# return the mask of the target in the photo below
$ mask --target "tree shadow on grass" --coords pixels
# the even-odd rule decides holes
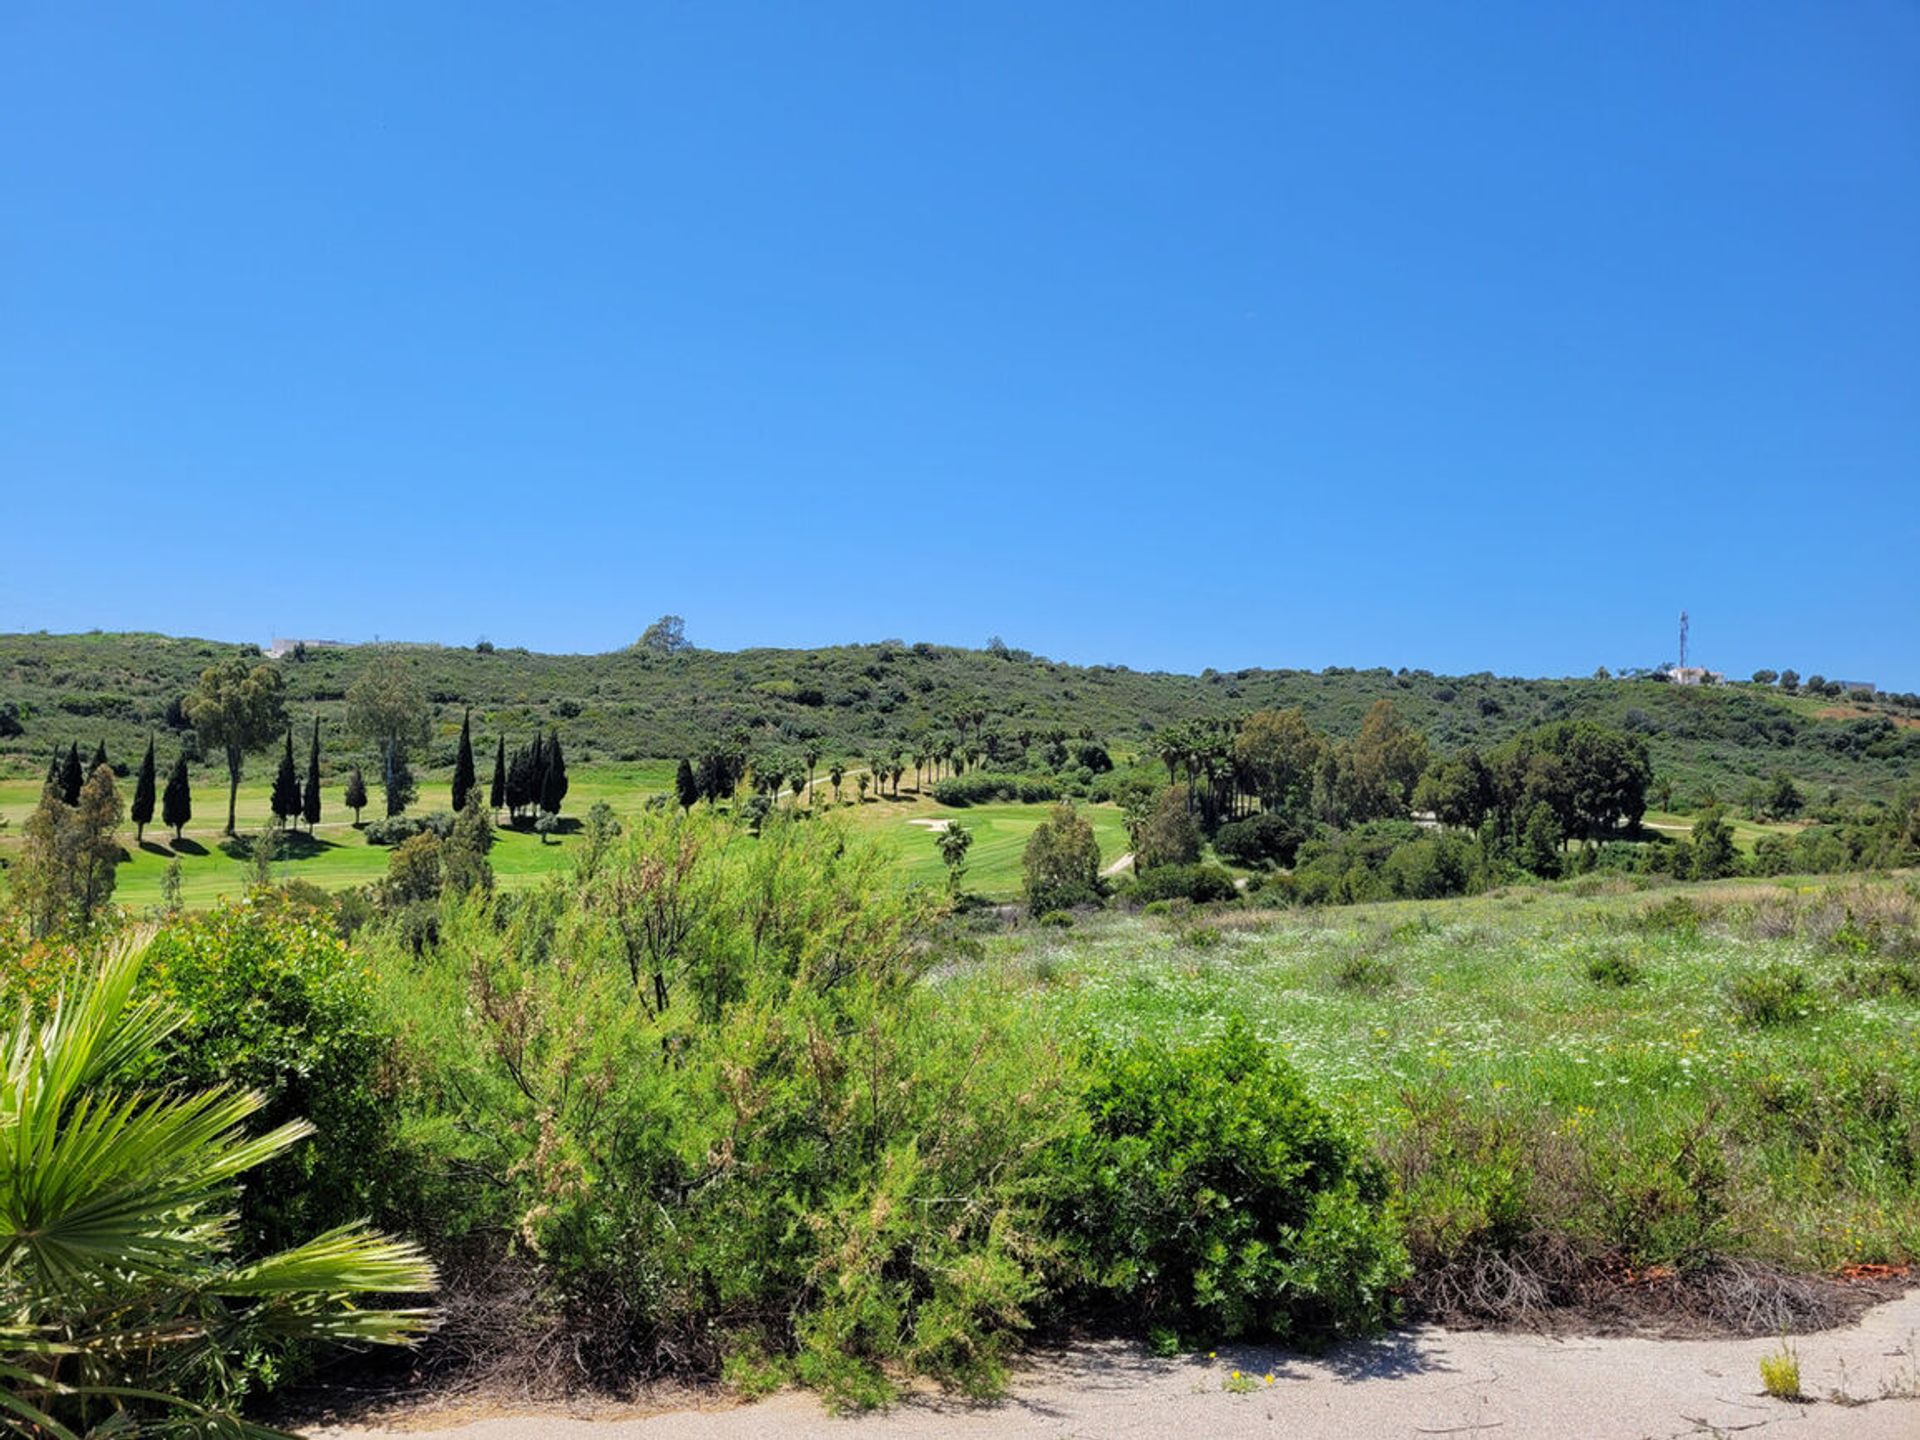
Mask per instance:
[[[339,843],[302,831],[286,831],[275,834],[274,862],[296,862],[314,858],[339,847]],[[258,837],[255,833],[231,837],[220,842],[219,849],[230,858],[243,863],[252,859]]]
[[[204,857],[209,853],[205,847],[198,842],[191,839],[181,838],[172,843],[172,852],[177,855],[196,857]]]

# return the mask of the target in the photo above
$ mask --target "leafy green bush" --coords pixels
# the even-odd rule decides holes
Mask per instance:
[[[429,833],[444,841],[453,834],[455,818],[450,812],[441,811],[422,816],[395,815],[367,821],[362,829],[367,844],[379,846],[396,846],[417,835]]]
[[[1342,1125],[1309,1097],[1298,1074],[1237,1020],[1219,1038],[1178,1048],[1151,1041],[1094,1049],[1086,1103],[1090,1129],[1060,1147],[1065,1231],[1088,1298],[1124,1309],[1133,1320],[1221,1338],[1261,1336],[1306,1343],[1374,1330],[1393,1313],[1393,1289],[1407,1274],[1406,1255],[1386,1208],[1386,1179]]]
[[[1587,978],[1594,984],[1616,988],[1622,988],[1635,984],[1642,976],[1642,966],[1631,956],[1616,950],[1607,950],[1588,957],[1584,967]]]
[[[1042,1160],[1073,1128],[1077,1072],[1039,1020],[993,995],[951,994],[915,982],[939,956],[926,945],[932,899],[891,883],[885,857],[832,824],[769,818],[756,845],[741,846],[726,820],[698,811],[688,817],[641,816],[596,868],[492,913],[473,903],[446,912],[441,941],[402,985],[431,1191],[451,1241],[517,1234],[531,1245],[561,1351],[602,1377],[627,1379],[669,1366],[763,1383],[798,1380],[844,1405],[889,1399],[898,1374],[930,1375],[969,1393],[997,1389],[1022,1328],[1051,1285]]]
[[[394,1137],[395,1110],[387,1070],[396,1037],[364,959],[301,911],[241,904],[173,921],[156,935],[146,951],[143,987],[180,1011],[182,1023],[155,1047],[147,1069],[151,1080],[191,1090],[230,1085],[257,1091],[265,1098],[256,1123],[267,1129],[303,1116],[319,1127],[320,1138],[261,1165],[243,1191],[240,1213],[244,1246],[255,1251],[283,1246],[304,1235],[368,1216],[390,1219],[404,1207],[404,1167]]]
[[[1217,852],[1228,861],[1248,868],[1283,867],[1292,865],[1305,836],[1300,827],[1282,813],[1265,811],[1244,819],[1223,824],[1215,834],[1213,843]]]
[[[1728,998],[1737,1016],[1746,1024],[1757,1027],[1781,1025],[1803,1018],[1809,1013],[1813,999],[1813,986],[1804,971],[1788,964],[1775,964],[1734,975],[1728,985]]]
[[[956,807],[997,802],[1044,803],[1060,799],[1060,787],[1056,780],[1049,776],[1019,775],[974,770],[964,775],[946,777],[932,786],[932,796],[939,804]]]
[[[1195,865],[1163,865],[1143,871],[1136,877],[1131,895],[1143,904],[1180,898],[1200,903],[1237,899],[1238,892],[1231,874],[1219,866],[1199,864]]]

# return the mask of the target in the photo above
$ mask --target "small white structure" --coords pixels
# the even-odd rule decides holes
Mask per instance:
[[[278,660],[292,654],[297,648],[306,650],[325,649],[341,649],[352,648],[351,642],[344,642],[333,640],[285,638],[277,636],[266,651],[267,658]]]
[[[1666,672],[1669,682],[1680,685],[1692,685],[1721,684],[1725,682],[1724,673],[1710,671],[1702,667],[1681,665],[1670,669]]]

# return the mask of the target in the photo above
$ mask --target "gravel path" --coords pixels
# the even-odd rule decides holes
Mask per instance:
[[[445,1440],[1001,1440],[1140,1440],[1170,1436],[1312,1440],[1453,1436],[1473,1440],[1635,1440],[1689,1436],[1784,1436],[1799,1440],[1920,1440],[1920,1290],[1869,1311],[1859,1325],[1795,1339],[1807,1403],[1780,1402],[1760,1394],[1758,1359],[1779,1349],[1772,1340],[1551,1339],[1530,1335],[1415,1329],[1311,1359],[1255,1347],[1222,1352],[1213,1360],[1154,1360],[1132,1345],[1081,1346],[1033,1366],[1003,1404],[976,1407],[929,1397],[881,1413],[845,1419],[829,1418],[807,1395],[783,1394],[755,1404],[574,1415],[560,1408],[522,1413],[502,1409],[414,1413],[380,1428],[308,1432],[358,1440],[426,1430]],[[1235,1366],[1255,1384],[1251,1393],[1232,1393],[1226,1386]]]

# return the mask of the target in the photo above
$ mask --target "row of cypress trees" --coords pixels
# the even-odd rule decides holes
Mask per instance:
[[[50,765],[45,785],[55,789],[63,803],[70,807],[77,805],[87,777],[103,766],[110,767],[103,740],[86,766],[82,766],[76,742],[71,744],[63,760],[57,749]],[[184,749],[170,772],[164,792],[159,795],[162,823],[173,829],[176,841],[192,816],[191,788]],[[154,819],[157,784],[155,743],[151,735],[137,775],[133,798],[128,812],[136,827],[137,842],[144,839],[144,829]]]
[[[496,811],[505,807],[516,820],[530,811],[558,814],[570,785],[559,735],[537,733],[531,743],[508,754],[504,736],[499,738],[489,800]],[[304,820],[310,830],[322,817],[319,717],[314,718],[303,785],[296,766],[292,729],[289,725],[270,797],[271,813],[284,825]],[[192,817],[191,791],[185,751],[176,759],[163,794],[157,797],[155,744],[151,735],[137,778],[129,813],[141,840],[159,797],[163,823],[173,829],[176,840]],[[102,741],[88,764],[83,765],[75,741],[63,757],[57,749],[50,763],[46,783],[55,788],[66,805],[76,805],[88,774],[109,763]],[[463,720],[452,788],[453,811],[463,810],[477,783],[469,714]],[[343,799],[357,819],[368,798],[362,770],[356,765],[348,779]]]

